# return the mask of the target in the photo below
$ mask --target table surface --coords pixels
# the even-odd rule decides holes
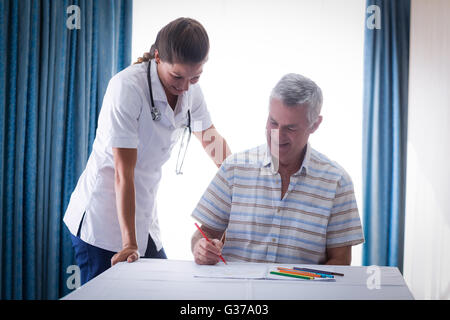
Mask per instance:
[[[405,300],[414,299],[397,267],[326,266],[320,265],[295,265],[299,267],[306,267],[343,273],[344,277],[336,276],[336,282],[324,282],[309,280],[299,280],[287,278],[282,280],[264,279],[241,279],[197,277],[201,275],[216,274],[226,267],[222,264],[214,266],[200,266],[191,261],[187,261],[160,259],[141,259],[132,263],[119,263],[64,297],[63,300],[87,300],[94,299],[105,300],[109,299],[158,300],[291,300],[314,299],[348,299],[357,300],[388,299]],[[290,267],[294,265],[286,264],[228,263],[234,268],[241,268],[248,271],[279,266]]]

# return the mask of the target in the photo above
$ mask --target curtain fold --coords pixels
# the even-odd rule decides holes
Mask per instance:
[[[368,11],[365,19],[377,19],[376,12],[370,9],[374,5],[379,8],[379,28],[367,25],[365,31],[364,56],[363,146],[363,212],[364,230],[366,241],[363,247],[363,265],[397,266],[402,272],[403,264],[405,197],[407,125],[409,53],[410,7],[410,0],[367,0],[366,5]]]
[[[66,271],[69,265],[75,264],[69,232],[61,221],[72,192],[89,156],[94,138],[99,112],[108,81],[113,75],[129,65],[131,61],[131,34],[132,0],[0,0],[0,219],[0,299],[56,299],[70,292],[66,284],[69,275]],[[69,29],[65,23],[72,14],[66,11],[71,4],[80,7],[80,29]]]

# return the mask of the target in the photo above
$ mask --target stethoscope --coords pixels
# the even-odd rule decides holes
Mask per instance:
[[[152,90],[151,81],[150,69],[151,65],[151,61],[149,59],[148,64],[147,73],[147,77],[149,88],[151,104],[151,111],[152,119],[155,121],[160,121],[161,119],[161,113],[159,109],[155,107]],[[188,124],[187,126],[189,130],[190,135],[191,133],[191,117],[189,108],[187,112],[188,120]]]
[[[180,144],[180,149],[178,155],[176,166],[176,175],[182,174],[181,170],[184,160],[186,153],[187,147],[189,143],[192,131],[191,128],[191,116],[189,108],[187,114],[188,120],[187,127],[185,127],[185,133],[187,128],[189,133],[187,137],[187,141],[184,140],[185,135],[184,133]],[[151,113],[153,121],[161,121],[161,113],[159,109],[155,107],[152,90],[150,73],[151,61],[148,61],[147,77],[149,88],[151,104]]]

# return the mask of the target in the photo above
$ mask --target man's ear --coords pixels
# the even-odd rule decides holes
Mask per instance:
[[[155,61],[158,65],[160,62],[160,58],[159,53],[157,49],[155,49],[154,53]]]
[[[314,133],[317,130],[321,123],[323,119],[323,118],[320,114],[317,119],[314,123],[310,129],[310,134]]]

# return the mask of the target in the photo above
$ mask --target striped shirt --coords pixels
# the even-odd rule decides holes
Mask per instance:
[[[277,263],[321,264],[327,262],[326,249],[330,248],[355,245],[364,242],[363,234],[352,182],[349,176],[343,168],[315,150],[308,144],[303,163],[299,171],[290,177],[290,184],[282,200],[281,197],[281,176],[276,170],[268,146],[264,145],[241,153],[236,153],[226,159],[200,200],[192,215],[199,222],[210,228],[221,232],[226,230],[226,238],[222,252],[223,256],[230,261],[239,261]]]

